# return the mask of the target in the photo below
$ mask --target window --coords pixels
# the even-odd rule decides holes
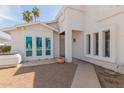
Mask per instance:
[[[105,57],[110,57],[110,31],[109,30],[104,32],[106,33],[104,34],[105,36]]]
[[[91,45],[90,44],[90,39],[91,39],[90,35],[87,35],[87,54],[90,54],[91,50],[90,49]]]
[[[36,40],[36,48],[37,48],[36,52],[37,56],[41,56],[42,54],[42,38],[41,37],[37,37]]]
[[[50,38],[46,38],[46,55],[51,55],[51,42]]]
[[[94,35],[94,45],[95,53],[93,54],[98,55],[99,53],[99,35],[100,34],[96,33]]]
[[[26,55],[27,57],[32,56],[32,37],[27,36],[26,39]]]

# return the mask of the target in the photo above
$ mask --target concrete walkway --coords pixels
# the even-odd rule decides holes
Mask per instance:
[[[73,79],[72,86],[70,87],[75,88],[100,88],[101,87],[98,79],[94,68],[93,65],[79,60],[73,59],[73,62],[77,64],[78,64],[78,65],[75,75]]]

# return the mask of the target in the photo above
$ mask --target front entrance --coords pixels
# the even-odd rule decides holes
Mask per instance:
[[[83,59],[84,53],[84,46],[83,41],[84,43],[83,34],[84,34],[83,31],[81,31],[73,30],[72,33],[72,57],[74,58]],[[65,32],[64,32],[60,34],[60,54],[61,56],[65,56]]]

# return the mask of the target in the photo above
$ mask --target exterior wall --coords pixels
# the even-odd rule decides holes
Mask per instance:
[[[18,53],[21,54],[23,62],[24,61],[32,60],[43,59],[48,59],[46,58],[50,59],[48,58],[58,57],[59,55],[59,36],[57,32],[55,33],[53,33],[53,31],[41,25],[30,25],[32,26],[27,26],[23,28],[24,27],[20,28],[16,29],[18,30],[9,31],[11,32],[12,42],[11,40],[12,51],[10,52],[14,53]],[[30,57],[26,57],[26,43],[25,39],[26,41],[26,36],[32,36],[32,56]],[[42,37],[42,56],[36,56],[36,37]],[[47,55],[46,57],[45,52],[45,38],[48,37],[51,39],[51,55]],[[56,41],[55,42],[55,43],[52,42]],[[53,37],[54,35],[54,39]],[[54,48],[55,46],[55,50]]]
[[[72,46],[72,57],[80,59],[83,59],[84,57],[84,39],[83,35],[84,33],[80,31],[73,31],[72,34],[72,39],[73,37],[72,43],[73,41]],[[74,40],[75,38],[75,42]]]
[[[76,30],[83,31],[84,27],[84,11],[79,9],[73,9],[73,7],[68,7],[65,9],[65,13],[66,19],[64,19],[68,22],[66,22],[69,28],[73,30]],[[79,6],[76,8],[81,7],[81,8],[83,7]]]
[[[65,16],[64,10],[58,20],[59,24],[60,29],[59,27],[60,31],[61,32],[62,32],[66,30],[65,27],[69,24],[66,23],[67,19]]]
[[[53,34],[53,43],[54,53],[54,57],[59,57],[60,55],[60,38],[59,33],[55,32]]]
[[[70,28],[76,30],[74,29],[78,30],[82,31],[82,30],[84,26],[83,23],[84,25],[83,19],[84,21],[83,15],[84,11],[82,10],[82,6],[65,6],[64,10],[62,11],[60,16],[58,17],[58,21],[60,29],[60,32],[67,30],[67,28]]]
[[[10,31],[11,33],[11,37],[12,39],[10,43],[11,45],[11,49],[12,47],[11,52],[14,53],[18,53],[22,56],[22,60],[23,60],[25,55],[25,50],[24,52],[25,47],[24,42],[25,44],[24,37],[24,33],[25,33],[23,29],[22,28],[18,28],[17,30]]]
[[[50,23],[48,23],[46,24],[54,28],[59,30],[59,26],[58,22],[54,22]]]

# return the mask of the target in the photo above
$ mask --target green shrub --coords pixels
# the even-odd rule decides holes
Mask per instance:
[[[0,46],[0,53],[9,53],[11,50],[11,46],[5,45],[4,46]]]

